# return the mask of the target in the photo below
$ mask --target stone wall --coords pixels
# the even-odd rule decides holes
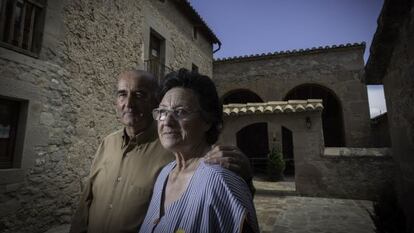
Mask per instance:
[[[403,23],[399,28],[398,39],[395,44],[388,68],[387,72],[383,79],[384,91],[387,107],[390,130],[390,134],[394,159],[397,164],[397,188],[400,204],[407,216],[407,223],[408,227],[407,232],[414,232],[414,131],[414,112],[413,108],[414,98],[414,25],[414,5],[411,0],[411,8],[409,8],[409,14]]]
[[[371,52],[366,67],[366,84],[383,84],[386,103],[393,158],[396,164],[396,176],[395,176],[398,204],[406,216],[405,222],[407,227],[406,232],[414,232],[414,185],[414,113],[413,109],[414,95],[414,43],[414,4],[412,0],[385,0],[381,13],[378,19],[378,26],[374,36],[370,51]]]
[[[312,191],[318,191],[320,180],[324,177],[320,175],[319,167],[315,165],[314,161],[320,160],[324,146],[324,142],[322,128],[321,109],[317,110],[288,112],[267,112],[254,111],[250,114],[226,114],[224,118],[224,126],[223,131],[220,137],[220,142],[224,143],[237,145],[236,140],[236,134],[242,128],[255,123],[263,122],[267,123],[267,127],[269,138],[269,146],[274,143],[280,148],[282,141],[281,126],[289,129],[292,133],[293,154],[294,160],[296,189],[299,194],[305,194],[312,195],[308,190],[312,189]],[[307,117],[312,123],[309,129],[305,122]],[[280,105],[284,110],[287,102]],[[251,135],[252,138],[260,135]],[[326,196],[330,195],[326,192],[324,192]],[[275,138],[274,142],[271,141]]]
[[[2,76],[0,83],[0,95],[15,98],[24,103],[27,118],[23,143],[19,144],[23,147],[21,165],[16,169],[0,169],[0,229],[4,232],[30,231],[34,229],[39,229],[53,222],[68,221],[71,213],[70,207],[72,200],[76,198],[77,189],[73,186],[76,176],[72,171],[68,170],[66,156],[69,152],[69,145],[74,129],[71,125],[75,118],[72,111],[73,107],[69,100],[69,91],[64,82],[69,76],[66,70],[54,64],[40,62],[31,58],[26,58],[20,55],[26,62],[22,64],[13,60],[12,57],[0,59],[0,64]]]
[[[323,154],[316,159],[309,161],[309,165],[313,168],[304,173],[301,180],[297,180],[297,183],[303,183],[303,185],[297,185],[300,193],[306,195],[355,199],[378,200],[383,191],[391,187],[393,180],[395,166],[391,156],[389,148],[334,148],[325,148]]]
[[[43,38],[43,46],[38,59],[17,53],[11,50],[0,48],[0,64],[2,77],[0,87],[0,95],[15,99],[22,103],[21,112],[26,120],[19,123],[20,133],[24,138],[17,144],[15,156],[18,160],[14,169],[0,169],[0,232],[41,232],[45,230],[51,225],[67,222],[71,219],[73,203],[77,198],[79,187],[79,178],[76,170],[88,167],[74,166],[68,156],[72,153],[71,147],[76,130],[74,126],[77,120],[76,107],[72,100],[72,90],[69,85],[70,73],[64,65],[65,59],[63,46],[64,30],[64,23],[60,16],[64,13],[62,1],[49,1]]]
[[[363,59],[364,45],[349,45],[340,47],[318,48],[305,51],[283,52],[277,54],[261,55],[254,55],[250,57],[242,57],[219,60],[214,62],[213,73],[213,78],[218,88],[221,97],[233,90],[242,89],[247,89],[257,94],[264,102],[278,100],[283,100],[289,91],[298,86],[304,84],[318,84],[331,90],[338,98],[342,107],[342,111],[345,134],[345,140],[346,146],[360,147],[369,146],[370,138],[369,112],[367,92],[366,86],[361,81],[364,65]]]
[[[180,17],[180,12],[175,3],[171,1],[154,1],[146,0],[152,3],[144,5],[144,32],[145,40],[149,39],[149,33],[148,29],[151,28],[165,38],[166,46],[165,50],[166,56],[166,65],[176,70],[177,69],[184,67],[191,70],[193,63],[199,68],[199,72],[210,77],[212,76],[212,61],[213,57],[212,50],[213,48],[211,42],[209,42],[206,36],[199,32],[197,39],[193,38],[193,28],[194,24],[185,17]],[[147,47],[145,47],[145,59],[148,59]]]
[[[275,141],[269,137],[269,145],[274,144],[278,145],[282,144],[281,135],[281,126],[289,129],[292,133],[293,154],[295,171],[294,177],[297,194],[308,196],[314,196],[372,200],[378,200],[380,194],[392,184],[395,166],[391,156],[389,148],[340,148],[324,147],[322,128],[321,109],[296,111],[298,104],[306,106],[310,103],[294,103],[300,101],[280,102],[273,105],[269,103],[250,105],[234,104],[225,106],[224,128],[219,142],[236,145],[236,135],[239,130],[249,125],[260,122],[267,123],[268,134],[274,137]],[[272,107],[282,108],[282,112],[265,108]],[[287,105],[291,106],[293,111],[283,112]],[[305,122],[307,118],[312,123],[308,126]],[[250,113],[245,111],[251,107]],[[260,135],[251,135],[252,138]],[[262,111],[259,106],[264,106]]]
[[[391,145],[389,130],[388,116],[387,113],[385,113],[371,119],[371,125],[372,145],[374,147],[390,147]]]
[[[195,42],[191,37],[192,23],[169,1],[132,0],[122,1],[80,1],[53,0],[48,2],[42,48],[39,58],[34,58],[0,47],[0,95],[19,100],[26,111],[20,148],[21,164],[12,169],[0,169],[0,232],[44,232],[52,226],[69,223],[77,205],[82,183],[87,175],[98,144],[103,137],[120,127],[115,115],[114,102],[117,75],[123,69],[135,67],[144,68],[144,60],[148,55],[149,27],[160,25],[164,27],[160,32],[166,32],[168,63],[175,68],[183,66],[190,69],[192,61],[199,61],[197,65],[201,72],[212,75],[212,56],[211,45],[201,34]],[[174,19],[180,22],[176,25]]]

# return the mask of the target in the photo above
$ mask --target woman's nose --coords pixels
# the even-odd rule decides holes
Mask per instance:
[[[168,111],[165,113],[164,122],[165,124],[170,126],[174,124],[175,122],[176,124],[176,120],[173,115],[173,112]]]

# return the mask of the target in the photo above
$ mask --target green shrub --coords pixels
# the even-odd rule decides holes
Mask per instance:
[[[285,167],[285,163],[283,159],[283,155],[281,150],[276,146],[273,146],[269,154],[268,153],[267,170],[267,174],[269,179],[274,181],[275,180],[282,180],[283,178],[283,174]]]

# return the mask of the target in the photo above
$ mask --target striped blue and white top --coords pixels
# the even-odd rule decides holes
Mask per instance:
[[[169,174],[175,166],[177,162],[173,161],[164,167],[157,179],[150,204],[144,221],[139,232],[143,233],[154,232],[166,233],[173,232],[181,233],[208,232],[242,232],[243,224],[247,223],[254,232],[259,232],[256,214],[251,194],[247,184],[238,176],[234,173],[217,165],[207,165],[202,161],[194,173],[190,181],[186,190],[179,199],[172,203],[166,210],[163,216],[160,216],[162,203],[162,197]]]

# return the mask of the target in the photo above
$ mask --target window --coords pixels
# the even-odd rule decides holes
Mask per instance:
[[[197,67],[195,64],[192,64],[192,71],[198,73],[199,71],[198,65]]]
[[[45,10],[46,0],[0,0],[0,45],[3,47],[9,48],[17,51],[36,56],[40,52],[43,27],[45,15]]]
[[[6,99],[0,97],[0,169],[9,168],[13,167],[16,140],[18,123],[20,111],[20,102]]]
[[[159,82],[161,83],[163,78],[165,74],[173,70],[170,69],[170,68],[165,65],[165,39],[158,33],[151,29],[150,31],[149,50],[148,60],[145,61],[146,65],[146,69],[157,77]]]

